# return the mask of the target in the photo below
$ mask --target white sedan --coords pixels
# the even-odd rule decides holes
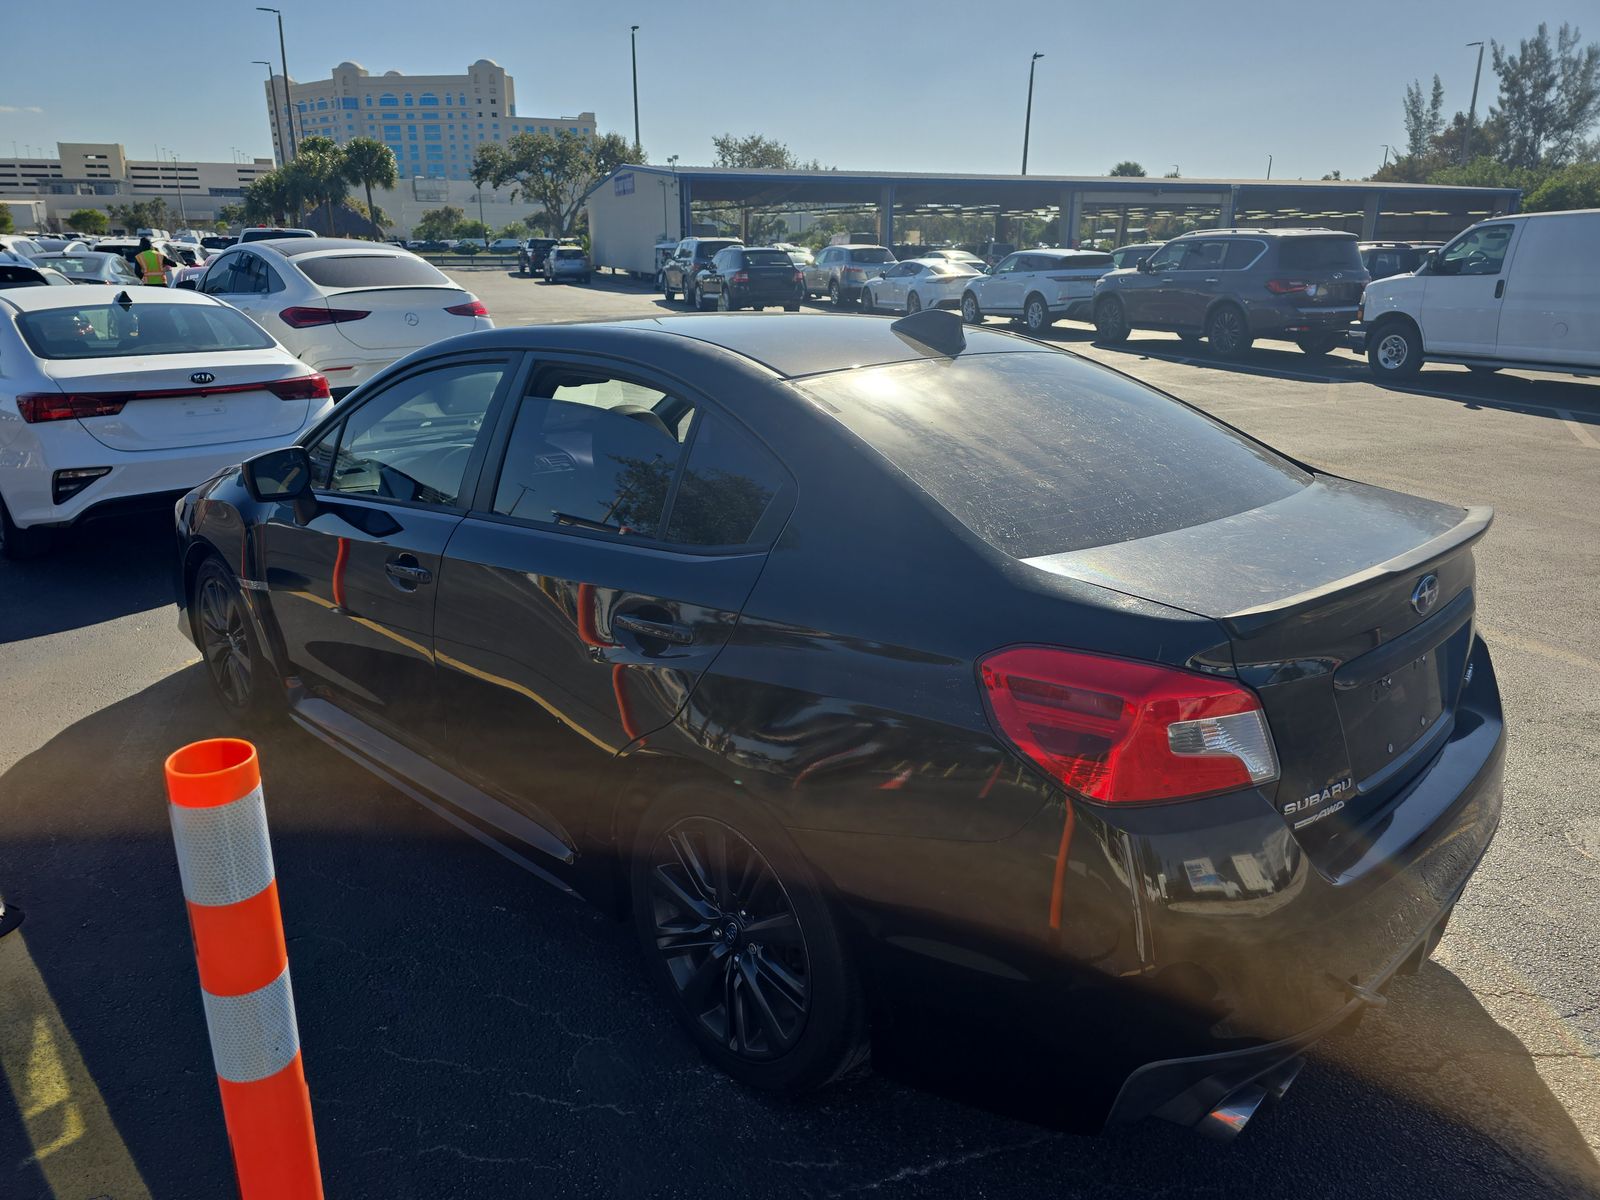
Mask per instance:
[[[902,261],[886,268],[882,276],[868,281],[863,290],[863,308],[867,311],[917,312],[925,308],[958,307],[966,285],[982,272],[967,263],[937,258],[921,258]]]
[[[403,356],[447,337],[494,327],[484,304],[415,254],[391,245],[348,239],[298,237],[250,242],[227,248],[210,261],[196,288],[232,305],[258,323],[310,367],[327,376],[338,398]]]
[[[327,382],[230,306],[190,291],[88,284],[79,286],[18,288],[0,292],[0,460],[0,552],[10,559],[35,556],[48,548],[52,529],[70,525],[91,512],[166,503],[230,464],[293,441],[333,405]]]

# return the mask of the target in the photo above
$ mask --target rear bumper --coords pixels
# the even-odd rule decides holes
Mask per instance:
[[[1296,336],[1306,332],[1330,332],[1350,329],[1355,325],[1357,306],[1301,307],[1285,302],[1260,302],[1250,306],[1248,315],[1252,334],[1257,337]]]
[[[729,288],[730,302],[745,306],[791,305],[800,303],[803,297],[802,287],[796,283],[779,288],[773,287],[757,288],[733,286]]]

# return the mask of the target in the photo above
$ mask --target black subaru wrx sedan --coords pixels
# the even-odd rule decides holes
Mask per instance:
[[[244,718],[275,708],[543,878],[573,889],[636,922],[648,972],[706,1057],[746,1084],[792,1092],[818,1086],[861,1063],[869,1044],[926,1034],[1022,1087],[1119,1121],[1153,1115],[1227,1134],[1288,1085],[1308,1044],[1380,1000],[1388,980],[1433,950],[1499,819],[1504,737],[1496,677],[1474,622],[1473,545],[1491,516],[1322,474],[1125,375],[1035,342],[929,311],[903,319],[730,315],[494,330],[445,341],[408,357],[351,395],[297,446],[263,455],[198,487],[178,506],[181,627],[199,646],[221,704]]]

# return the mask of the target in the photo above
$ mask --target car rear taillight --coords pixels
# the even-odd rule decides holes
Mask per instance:
[[[453,315],[472,317],[489,317],[489,312],[485,304],[479,300],[474,298],[466,302],[446,307],[444,311]]]
[[[1288,279],[1268,279],[1265,284],[1266,288],[1274,294],[1279,295],[1307,292],[1311,284],[1307,281]]]
[[[129,395],[55,394],[21,394],[16,401],[19,412],[24,422],[32,424],[54,421],[117,415],[121,412]]]
[[[272,392],[281,400],[311,400],[331,398],[330,384],[325,376],[319,373],[260,385]]]
[[[1047,647],[1025,646],[995,652],[980,661],[980,676],[991,716],[1000,733],[1029,761],[1058,782],[1089,799],[1105,803],[1161,802],[1192,798],[1270,782],[1278,777],[1278,762],[1260,701],[1253,692],[1228,680],[1155,664]]]
[[[793,282],[800,284],[804,284],[804,275],[802,271],[796,270],[793,276]]]
[[[851,266],[847,266],[843,268],[841,273],[845,275],[860,275],[864,274],[863,268]]]
[[[747,284],[749,281],[748,273],[743,271],[735,273],[729,277],[729,282],[737,284]]]
[[[370,311],[331,308],[314,306],[292,306],[280,311],[279,316],[284,322],[294,328],[306,328],[339,323],[351,322],[363,319],[370,315]]]

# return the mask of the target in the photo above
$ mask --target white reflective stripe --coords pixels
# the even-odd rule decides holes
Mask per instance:
[[[216,1072],[221,1078],[238,1083],[252,1082],[269,1077],[289,1065],[300,1050],[288,966],[271,984],[241,996],[220,997],[201,990]]]
[[[275,877],[261,787],[257,786],[252,792],[229,804],[204,808],[168,805],[185,899],[197,905],[214,906],[232,904],[260,893]]]
[[[236,580],[241,589],[265,592],[270,590],[267,582],[240,577]]]

